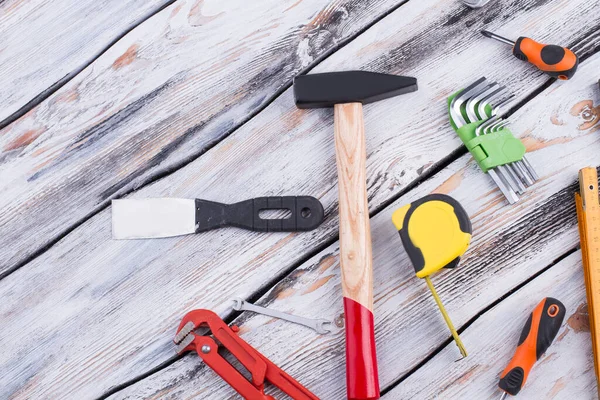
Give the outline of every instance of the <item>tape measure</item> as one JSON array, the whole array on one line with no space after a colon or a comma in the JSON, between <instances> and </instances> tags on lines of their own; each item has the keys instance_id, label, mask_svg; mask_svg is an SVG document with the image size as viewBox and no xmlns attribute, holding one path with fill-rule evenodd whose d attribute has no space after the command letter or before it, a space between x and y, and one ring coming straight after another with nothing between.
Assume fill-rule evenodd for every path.
<instances>
[{"instance_id":1,"label":"tape measure","mask_svg":"<svg viewBox=\"0 0 600 400\"><path fill-rule=\"evenodd\" d=\"M431 194L401 208L395 211L392 216L392 220L399 232L403 244L415 269L417 277L423 278L432 274L443 268L454 268L458 264L460 257L467 249L472 235L472 226L469 218L463 207L456 200L449 196L441 194Z\"/></svg>"},{"instance_id":2,"label":"tape measure","mask_svg":"<svg viewBox=\"0 0 600 400\"><path fill-rule=\"evenodd\" d=\"M598 357L600 353L600 340L598 336L600 332L600 317L598 313L600 309L600 208L598 189L598 177L596 168L590 167L579 170L580 192L575 194L583 264L591 334L596 378L600 381L600 369Z\"/></svg>"},{"instance_id":3,"label":"tape measure","mask_svg":"<svg viewBox=\"0 0 600 400\"><path fill-rule=\"evenodd\" d=\"M466 357L467 353L429 277L443 268L453 268L457 266L460 259L467 249L471 238L472 226L468 215L462 206L456 200L449 196L441 194L432 194L422 198L395 211L392 216L392 221L398 230L404 247L413 265L417 277L424 278L443 316L462 355Z\"/></svg>"}]
</instances>

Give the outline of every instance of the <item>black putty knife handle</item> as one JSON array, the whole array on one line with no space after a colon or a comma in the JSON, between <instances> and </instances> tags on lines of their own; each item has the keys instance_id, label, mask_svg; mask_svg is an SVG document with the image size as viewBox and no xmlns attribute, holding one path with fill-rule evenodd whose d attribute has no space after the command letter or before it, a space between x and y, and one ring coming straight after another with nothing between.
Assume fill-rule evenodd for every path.
<instances>
[{"instance_id":1,"label":"black putty knife handle","mask_svg":"<svg viewBox=\"0 0 600 400\"><path fill-rule=\"evenodd\" d=\"M200 199L196 199L196 233L210 230L226 226L233 226L254 231L269 232L281 232L308 231L317 228L322 222L324 218L324 209L319 200L310 196L284 196L282 197L263 197L246 200L235 204L224 204ZM277 219L265 219L260 217L259 213L264 210L287 210L292 213L289 217Z\"/></svg>"}]
</instances>

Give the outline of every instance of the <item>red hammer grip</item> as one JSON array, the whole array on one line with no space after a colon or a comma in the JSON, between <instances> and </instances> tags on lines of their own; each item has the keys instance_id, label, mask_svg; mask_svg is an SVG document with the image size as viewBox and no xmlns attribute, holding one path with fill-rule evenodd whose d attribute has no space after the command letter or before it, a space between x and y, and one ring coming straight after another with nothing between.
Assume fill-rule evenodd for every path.
<instances>
[{"instance_id":1,"label":"red hammer grip","mask_svg":"<svg viewBox=\"0 0 600 400\"><path fill-rule=\"evenodd\" d=\"M377 399L380 397L376 354L374 334L374 324L373 313L368 309L357 302L347 297L344 297L344 308L346 320L346 337L347 395L349 400L356 400Z\"/></svg>"}]
</instances>

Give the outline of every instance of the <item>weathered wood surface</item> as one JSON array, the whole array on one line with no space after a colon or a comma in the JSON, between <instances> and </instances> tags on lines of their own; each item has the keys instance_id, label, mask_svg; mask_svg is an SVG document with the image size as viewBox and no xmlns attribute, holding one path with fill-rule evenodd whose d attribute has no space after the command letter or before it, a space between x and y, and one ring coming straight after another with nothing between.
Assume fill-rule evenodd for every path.
<instances>
[{"instance_id":1,"label":"weathered wood surface","mask_svg":"<svg viewBox=\"0 0 600 400\"><path fill-rule=\"evenodd\" d=\"M581 253L577 251L548 270L481 316L460 335L463 339L471 343L470 350L473 356L455 363L456 353L451 343L423 367L381 398L386 399L498 399L502 392L497 388L499 376L513 356L522 329L533 308L545 297L555 297L564 304L567 311L563 325L552 345L534 367L524 388L517 396L524 399L540 399L591 400L597 398L596 381L593 369L593 360L588 320L584 281L581 262Z\"/></svg>"},{"instance_id":2,"label":"weathered wood surface","mask_svg":"<svg viewBox=\"0 0 600 400\"><path fill-rule=\"evenodd\" d=\"M197 7L190 1L169 7L126 36L75 79L24 118L0 132L4 161L0 167L1 189L9 195L0 198L0 236L6 239L0 251L0 271L9 272L107 204L107 199L124 193L172 170L195 157L263 105L297 73L359 29L369 19L391 6L381 3L343 3L317 11L313 3L304 1L284 14L282 2L221 2L217 5ZM464 36L465 23L475 32L484 25L480 12L470 12L459 3L449 4L440 0L408 4L386 19L386 30L375 29L353 44L353 58L341 56L324 66L329 69L357 67L400 73L421 73L421 103L413 104L405 96L388 104L396 110L419 109L421 114L412 113L411 122L420 137L446 122L430 120L431 112L430 93L438 98L474 77L472 71L481 71L500 78L502 70L514 70L523 77L512 82L511 88L523 96L532 83L542 83L546 78L503 53L500 46L476 34ZM566 2L521 5L506 1L486 7L486 21L496 21L499 26L510 16L512 22L504 26L508 31L530 23L527 33L546 40L558 37L565 41L576 41L588 27L598 26L593 4ZM438 161L448 148L440 147L434 136L426 135L427 139L405 147L390 147L388 155L399 159L417 158L420 165L430 165ZM382 129L390 135L396 134L398 127L409 126L401 119L407 114L395 113L391 119L376 108L370 113L371 129ZM278 133L282 136L297 124L307 131L318 121L288 109L287 122ZM416 178L418 167L410 171L400 168L397 176L388 176L390 185L397 187ZM481 52L475 46L481 46L488 56L473 62L472 69L447 68ZM255 9L257 3L275 15L272 28L264 28L264 9ZM323 111L310 114L323 124L324 131L329 131L329 113ZM538 19L538 15L552 15L558 5L566 16L559 24L551 18ZM376 169L370 184L384 183L378 177L390 172ZM232 33L225 43L220 43L223 31ZM431 146L438 148L439 154L429 157ZM245 24L241 24L234 15L243 15ZM434 94L425 85L441 88ZM344 20L345 9L353 10Z\"/></svg>"},{"instance_id":3,"label":"weathered wood surface","mask_svg":"<svg viewBox=\"0 0 600 400\"><path fill-rule=\"evenodd\" d=\"M8 119L37 97L66 81L79 71L118 38L169 2L171 0L85 0L81 1L63 0L54 1L44 0L7 0L0 3L0 126L4 126ZM33 140L34 133L26 140ZM5 145L3 151L8 151Z\"/></svg>"},{"instance_id":4,"label":"weathered wood surface","mask_svg":"<svg viewBox=\"0 0 600 400\"><path fill-rule=\"evenodd\" d=\"M581 268L580 252L576 252L560 262L493 308L477 318L460 336L469 346L470 356L455 363L460 356L454 343L448 341L443 350L424 366L383 396L384 399L498 399L500 393L496 390L498 377L511 357L528 314L543 297L552 296L563 302L568 310L565 320L557 338L543 359L535 366L528 382L520 397L528 399L594 399L596 391L592 363L591 348L585 303L585 290ZM222 385L211 390L217 379L210 379L211 372L199 360L197 356L189 356L162 371L160 375L140 382L112 398L155 398L159 396L166 399L187 398L237 398L230 389ZM263 317L256 317L245 323L244 329L260 331L251 338L265 344L268 339L279 340L281 334L289 329L285 322L273 321ZM296 374L304 375L311 365L320 370L326 368L317 355L303 360L312 364L304 364L298 360L287 361L286 367L293 369ZM341 345L342 342L330 340L310 347L306 350L325 354L330 351L329 347ZM405 334L398 328L395 343L399 343ZM280 332L274 339L269 333L272 329ZM268 350L273 351L279 343L274 341ZM310 331L297 332L306 336L314 336ZM395 363L404 364L404 357L399 357ZM282 351L282 361L291 358ZM428 307L435 312L435 304L431 301ZM244 333L246 339L249 333Z\"/></svg>"},{"instance_id":5,"label":"weathered wood surface","mask_svg":"<svg viewBox=\"0 0 600 400\"><path fill-rule=\"evenodd\" d=\"M81 73L42 104L8 127L0 131L0 189L5 195L0 198L0 237L4 238L0 251L0 275L17 267L107 204L108 199L127 192L176 169L196 157L263 107L301 71L309 67L384 13L406 0L345 0L329 2L321 0L287 1L259 1L179 0L143 23L113 46ZM288 129L281 129L280 135L287 134Z\"/></svg>"},{"instance_id":6,"label":"weathered wood surface","mask_svg":"<svg viewBox=\"0 0 600 400\"><path fill-rule=\"evenodd\" d=\"M205 307L229 316L226 300L234 295L250 296L285 278L263 301L310 316L316 308L335 317L341 310L336 245L330 246L286 277L290 270L330 242L336 236L336 196L332 112L325 110L308 112L295 110L288 90L258 116L192 164L134 194L138 197L169 195L231 201L259 195L308 193L320 196L330 216L324 228L312 233L268 236L231 229L199 235L155 241L115 242L110 240L110 210L101 211L32 262L0 281L0 315L11 323L0 334L0 341L12 351L0 355L2 397L94 397L172 358L171 335L181 316L190 308ZM369 194L373 211L397 197L400 190L460 146L448 125L443 98L482 74L503 79L521 101L546 80L523 64L499 54L499 48L474 34L483 24L479 12L465 12L461 5L433 1L406 3L319 66L318 71L357 67L415 75L420 79L421 92L366 107ZM586 76L565 85L554 84L530 113L519 112L515 117L522 122L535 165L545 178L515 207L505 208L499 193L466 155L394 204L399 205L437 188L454 195L466 204L480 233L464 265L438 285L457 325L463 324L482 308L576 245L577 237L569 200L578 166L571 165L575 156L582 163L597 164L595 126L577 132L581 117L570 114L572 107L594 98L590 77L599 65L594 57ZM415 282L388 218L392 205L374 217L375 280L385 284L377 288L376 307L383 384L387 387L440 345L449 335L438 313L430 313L419 326L423 307L435 307L424 287ZM256 332L263 324L253 317L244 337L326 399L343 394L342 333L316 339L285 324L282 331ZM516 5L501 0L486 8L487 23L515 32L527 24L527 33L548 41L554 37L587 43L582 33L598 25L597 16L584 1L527 2ZM203 393L204 398L224 398L220 383L192 357L187 357L118 395ZM552 125L548 117L548 104L562 105L556 116L563 126ZM79 166L91 157L85 145L72 155ZM55 232L75 217L53 215ZM79 195L62 191L45 199L47 207L62 195L74 200ZM306 346L301 350L285 348L292 336ZM269 339L286 351L273 355L265 344ZM494 291L488 291L489 281L475 282L480 275L493 276ZM156 97L162 102L180 98L170 92ZM36 345L21 339L25 331L37 337ZM469 59L469 69L447 68ZM463 35L466 23L475 32L470 38ZM5 230L2 238L12 245L14 238ZM413 326L420 328L418 337L405 330ZM512 245L525 254L503 252ZM430 340L415 345L423 331ZM76 215L82 203L76 201L70 211ZM126 122L121 133L138 128ZM559 7L561 11L560 24L552 17ZM510 80L503 77L506 70L515 71ZM409 338L400 349L397 337ZM105 174L93 165L86 170ZM90 153L99 151L92 139ZM57 168L65 173L69 161ZM27 147L23 159L35 151ZM174 380L164 380L170 370ZM398 262L398 270L386 268ZM99 185L92 181L86 190Z\"/></svg>"},{"instance_id":7,"label":"weathered wood surface","mask_svg":"<svg viewBox=\"0 0 600 400\"><path fill-rule=\"evenodd\" d=\"M582 66L581 73L568 85L554 84L511 117L515 132L522 132L530 152L528 157L542 178L514 207L507 206L487 175L483 175L469 155L465 155L373 217L371 221L373 242L375 294L375 326L382 388L389 388L444 344L457 360L461 355L450 339L450 334L424 282L417 279L391 222L391 214L395 209L430 192L449 193L464 205L473 222L473 241L458 269L434 275L433 280L455 325L461 327L491 304L551 264L566 252L575 248L579 242L573 196L577 186L577 172L581 166L599 164L600 124L589 126L574 112L583 101L600 102L596 88L589 80L590 74L600 66L600 55L596 55ZM318 336L302 327L261 317L243 315L239 322L242 329L242 337L324 399L342 399L345 393L343 331L327 336ZM341 302L335 300L339 294L338 249L335 243L313 257L290 274L260 299L260 304L307 316L335 318L342 312ZM115 394L113 398L182 398L196 396L203 398L230 398L234 393L193 355L189 355L157 373ZM478 360L477 343L464 336L463 341L473 360ZM507 346L513 346L512 337L507 337Z\"/></svg>"}]
</instances>

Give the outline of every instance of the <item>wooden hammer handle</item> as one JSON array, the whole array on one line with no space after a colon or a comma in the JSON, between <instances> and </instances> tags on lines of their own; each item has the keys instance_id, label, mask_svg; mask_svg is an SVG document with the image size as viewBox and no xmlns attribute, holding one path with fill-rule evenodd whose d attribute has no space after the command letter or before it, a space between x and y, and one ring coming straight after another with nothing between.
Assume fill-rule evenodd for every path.
<instances>
[{"instance_id":1,"label":"wooden hammer handle","mask_svg":"<svg viewBox=\"0 0 600 400\"><path fill-rule=\"evenodd\" d=\"M373 315L372 254L368 204L366 186L366 154L362 103L335 104L335 141L339 191L340 257L342 284L346 322L346 343L347 389L349 399L379 399L379 388L375 347Z\"/></svg>"}]
</instances>

